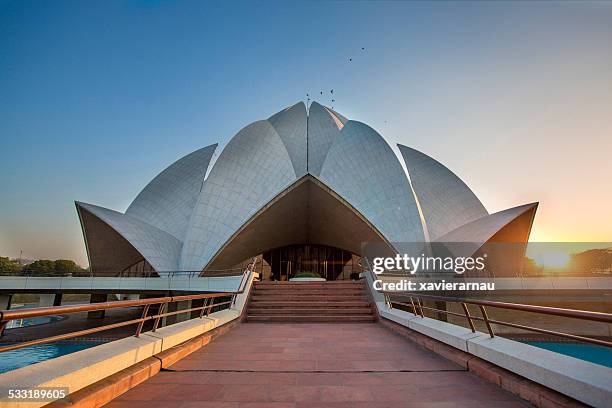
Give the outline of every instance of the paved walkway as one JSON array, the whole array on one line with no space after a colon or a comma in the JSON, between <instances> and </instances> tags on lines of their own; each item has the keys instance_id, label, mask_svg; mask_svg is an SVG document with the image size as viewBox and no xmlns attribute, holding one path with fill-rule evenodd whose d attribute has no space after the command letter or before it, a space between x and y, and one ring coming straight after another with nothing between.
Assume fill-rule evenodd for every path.
<instances>
[{"instance_id":1,"label":"paved walkway","mask_svg":"<svg viewBox=\"0 0 612 408\"><path fill-rule=\"evenodd\" d=\"M381 407L526 407L516 397L477 377L455 364L407 340L376 323L352 324L267 324L245 323L173 365L170 371L161 372L146 382L134 388L106 406L112 408L169 407L194 408L244 408Z\"/></svg>"}]
</instances>

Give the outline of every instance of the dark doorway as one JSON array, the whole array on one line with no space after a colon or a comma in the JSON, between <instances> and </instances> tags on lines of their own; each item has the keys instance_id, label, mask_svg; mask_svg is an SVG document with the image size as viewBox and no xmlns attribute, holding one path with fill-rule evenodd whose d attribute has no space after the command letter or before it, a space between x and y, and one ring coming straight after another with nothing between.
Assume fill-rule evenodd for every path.
<instances>
[{"instance_id":1,"label":"dark doorway","mask_svg":"<svg viewBox=\"0 0 612 408\"><path fill-rule=\"evenodd\" d=\"M263 280L287 281L299 274L306 274L319 276L329 281L333 280L352 279L361 272L360 257L348 251L329 246L307 244L309 245L292 245L263 252L263 265L262 276Z\"/></svg>"}]
</instances>

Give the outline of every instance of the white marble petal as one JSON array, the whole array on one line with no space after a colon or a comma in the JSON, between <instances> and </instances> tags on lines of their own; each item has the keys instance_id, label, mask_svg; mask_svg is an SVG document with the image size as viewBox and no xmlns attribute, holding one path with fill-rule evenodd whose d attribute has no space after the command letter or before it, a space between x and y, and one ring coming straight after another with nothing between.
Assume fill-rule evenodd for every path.
<instances>
[{"instance_id":1,"label":"white marble petal","mask_svg":"<svg viewBox=\"0 0 612 408\"><path fill-rule=\"evenodd\" d=\"M268 120L253 122L232 138L217 160L204 184L190 222L190 226L185 239L180 260L180 268L184 270L202 270L216 253L245 222L276 195L297 179L291 159L283 142L273 126Z\"/></svg>"},{"instance_id":2,"label":"white marble petal","mask_svg":"<svg viewBox=\"0 0 612 408\"><path fill-rule=\"evenodd\" d=\"M319 176L323 164L332 145L339 135L341 130L346 122L344 118L336 115L329 109L315 102L312 102L309 109L308 122L308 169L309 173L315 176Z\"/></svg>"},{"instance_id":3,"label":"white marble petal","mask_svg":"<svg viewBox=\"0 0 612 408\"><path fill-rule=\"evenodd\" d=\"M163 275L162 271L176 271L178 267L178 258L181 248L181 242L170 234L158 228L131 216L109 209L86 203L76 202L77 206L88 211L108 225L129 242L160 274Z\"/></svg>"},{"instance_id":4,"label":"white marble petal","mask_svg":"<svg viewBox=\"0 0 612 408\"><path fill-rule=\"evenodd\" d=\"M307 116L305 104L300 102L268 118L268 120L275 129L284 144L291 159L295 173L298 178L306 174L307 170Z\"/></svg>"},{"instance_id":5,"label":"white marble petal","mask_svg":"<svg viewBox=\"0 0 612 408\"><path fill-rule=\"evenodd\" d=\"M481 245L488 241L492 236L514 220L528 211L535 210L539 203L530 203L501 211L483 217L461 226L435 240L439 242L477 243Z\"/></svg>"},{"instance_id":6,"label":"white marble petal","mask_svg":"<svg viewBox=\"0 0 612 408\"><path fill-rule=\"evenodd\" d=\"M398 145L406 165L412 185L420 205L431 241L435 240L458 227L487 215L487 211L480 201L465 183L449 169L431 157L419 151L402 145Z\"/></svg>"},{"instance_id":7,"label":"white marble petal","mask_svg":"<svg viewBox=\"0 0 612 408\"><path fill-rule=\"evenodd\" d=\"M162 230L167 232L180 240L184 238L192 212L198 197L208 166L218 144L214 144L198 150L185 156L172 164L155 177L138 195L126 210L126 214L139 219Z\"/></svg>"},{"instance_id":8,"label":"white marble petal","mask_svg":"<svg viewBox=\"0 0 612 408\"><path fill-rule=\"evenodd\" d=\"M391 242L401 243L424 242L424 233L417 206L406 175L391 148L379 134L367 125L356 121L347 121L329 151L321 170L320 179L353 206L374 225Z\"/></svg>"}]
</instances>

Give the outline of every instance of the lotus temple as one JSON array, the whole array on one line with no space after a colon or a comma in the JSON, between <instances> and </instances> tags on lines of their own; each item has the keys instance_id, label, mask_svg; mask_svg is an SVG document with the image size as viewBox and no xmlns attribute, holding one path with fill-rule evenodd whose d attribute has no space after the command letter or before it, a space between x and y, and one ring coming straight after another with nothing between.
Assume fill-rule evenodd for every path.
<instances>
[{"instance_id":1,"label":"lotus temple","mask_svg":"<svg viewBox=\"0 0 612 408\"><path fill-rule=\"evenodd\" d=\"M477 248L488 243L527 243L538 203L529 203L491 214L466 184L449 169L428 155L407 146L398 145L398 155L378 132L366 124L348 118L314 101L308 106L300 102L265 119L249 124L237 133L220 152L217 144L202 148L179 159L156 176L135 198L124 213L91 204L76 202L92 273L101 276L112 276L122 273L164 275L176 271L191 271L200 275L239 267L259 256L263 280L289 280L298 272L313 272L328 280L351 279L359 271L364 244L376 244L396 253L402 243L470 242Z\"/></svg>"}]
</instances>

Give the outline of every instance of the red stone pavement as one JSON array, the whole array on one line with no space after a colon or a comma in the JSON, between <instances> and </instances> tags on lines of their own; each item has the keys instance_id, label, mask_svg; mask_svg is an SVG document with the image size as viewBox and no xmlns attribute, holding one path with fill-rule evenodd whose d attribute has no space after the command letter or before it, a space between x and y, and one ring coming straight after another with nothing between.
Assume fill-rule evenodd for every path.
<instances>
[{"instance_id":1,"label":"red stone pavement","mask_svg":"<svg viewBox=\"0 0 612 408\"><path fill-rule=\"evenodd\" d=\"M247 323L241 325L175 364L106 405L107 408L171 407L260 408L358 407L522 407L527 406L515 396L481 379L455 364L417 345L376 323L350 324L269 324Z\"/></svg>"}]
</instances>

